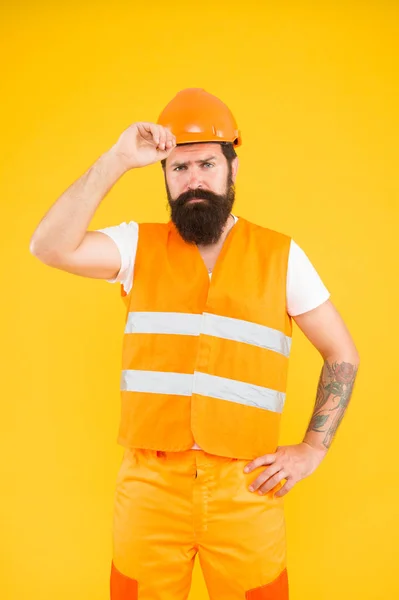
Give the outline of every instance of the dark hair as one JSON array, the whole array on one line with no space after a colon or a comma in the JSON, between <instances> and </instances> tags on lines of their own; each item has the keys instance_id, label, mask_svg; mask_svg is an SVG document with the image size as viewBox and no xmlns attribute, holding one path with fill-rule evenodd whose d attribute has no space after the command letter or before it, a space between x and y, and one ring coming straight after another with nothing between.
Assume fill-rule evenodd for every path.
<instances>
[{"instance_id":1,"label":"dark hair","mask_svg":"<svg viewBox=\"0 0 399 600\"><path fill-rule=\"evenodd\" d=\"M237 156L234 146L234 144L230 142L195 142L198 143L217 143L221 145L222 152L226 159L230 168L232 162ZM161 161L162 168L165 169L166 163L166 158ZM188 144L178 144L181 145L190 145Z\"/></svg>"}]
</instances>

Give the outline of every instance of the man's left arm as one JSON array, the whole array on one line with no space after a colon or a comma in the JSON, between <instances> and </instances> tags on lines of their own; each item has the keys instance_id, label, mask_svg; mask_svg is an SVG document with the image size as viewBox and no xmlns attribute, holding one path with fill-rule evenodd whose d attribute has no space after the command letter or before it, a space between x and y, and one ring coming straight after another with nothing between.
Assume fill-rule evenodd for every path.
<instances>
[{"instance_id":1,"label":"man's left arm","mask_svg":"<svg viewBox=\"0 0 399 600\"><path fill-rule=\"evenodd\" d=\"M258 457L248 464L248 472L262 465L269 465L251 484L250 490L260 493L267 493L284 479L287 481L275 495L279 497L284 495L299 481L313 472L320 463L329 449L349 403L359 365L359 355L345 323L331 301L328 300L316 308L293 318L305 335L321 354L324 360L318 384L315 404L308 428L302 442L296 445L278 447L277 453Z\"/></svg>"}]
</instances>

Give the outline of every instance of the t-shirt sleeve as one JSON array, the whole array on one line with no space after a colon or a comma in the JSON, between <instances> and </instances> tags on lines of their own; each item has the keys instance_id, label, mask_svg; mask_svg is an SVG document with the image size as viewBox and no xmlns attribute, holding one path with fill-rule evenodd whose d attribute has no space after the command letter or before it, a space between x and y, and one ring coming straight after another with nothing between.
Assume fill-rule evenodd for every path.
<instances>
[{"instance_id":1,"label":"t-shirt sleeve","mask_svg":"<svg viewBox=\"0 0 399 600\"><path fill-rule=\"evenodd\" d=\"M311 310L322 304L330 297L330 293L322 281L319 275L304 251L291 239L287 273L287 311L289 315L293 317Z\"/></svg>"},{"instance_id":2,"label":"t-shirt sleeve","mask_svg":"<svg viewBox=\"0 0 399 600\"><path fill-rule=\"evenodd\" d=\"M134 266L138 241L138 222L131 221L128 223L124 222L119 225L96 230L109 236L115 243L120 253L121 259L121 266L118 274L114 279L106 280L110 283L122 283L124 290L128 295L132 286L134 270Z\"/></svg>"}]
</instances>

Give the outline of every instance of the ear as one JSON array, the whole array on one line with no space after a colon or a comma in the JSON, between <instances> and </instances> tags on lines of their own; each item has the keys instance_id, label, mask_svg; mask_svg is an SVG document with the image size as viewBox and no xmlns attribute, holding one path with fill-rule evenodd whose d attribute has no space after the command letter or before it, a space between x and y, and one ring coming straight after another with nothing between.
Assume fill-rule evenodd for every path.
<instances>
[{"instance_id":1,"label":"ear","mask_svg":"<svg viewBox=\"0 0 399 600\"><path fill-rule=\"evenodd\" d=\"M237 174L239 165L239 161L238 156L234 158L232 162L232 178L234 184Z\"/></svg>"}]
</instances>

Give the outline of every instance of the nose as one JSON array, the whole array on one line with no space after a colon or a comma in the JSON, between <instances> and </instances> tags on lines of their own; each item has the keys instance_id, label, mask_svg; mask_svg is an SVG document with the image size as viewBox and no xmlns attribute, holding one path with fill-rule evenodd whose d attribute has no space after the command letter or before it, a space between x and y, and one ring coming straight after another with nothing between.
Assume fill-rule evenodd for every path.
<instances>
[{"instance_id":1,"label":"nose","mask_svg":"<svg viewBox=\"0 0 399 600\"><path fill-rule=\"evenodd\" d=\"M189 175L188 184L188 188L192 190L197 188L201 188L202 186L202 182L201 184L200 178L197 173L193 170Z\"/></svg>"}]
</instances>

